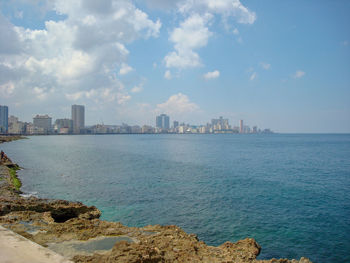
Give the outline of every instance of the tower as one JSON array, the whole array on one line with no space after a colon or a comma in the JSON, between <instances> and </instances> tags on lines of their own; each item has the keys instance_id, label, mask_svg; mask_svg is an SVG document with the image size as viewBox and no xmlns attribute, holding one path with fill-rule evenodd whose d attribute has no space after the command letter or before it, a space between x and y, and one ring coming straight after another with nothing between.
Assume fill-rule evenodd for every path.
<instances>
[{"instance_id":1,"label":"tower","mask_svg":"<svg viewBox=\"0 0 350 263\"><path fill-rule=\"evenodd\" d=\"M168 130L170 127L170 120L169 116L166 115L166 114L162 114L156 117L156 127L159 128L166 130Z\"/></svg>"},{"instance_id":2,"label":"tower","mask_svg":"<svg viewBox=\"0 0 350 263\"><path fill-rule=\"evenodd\" d=\"M8 131L8 106L1 106L0 104L0 133L7 133Z\"/></svg>"},{"instance_id":3,"label":"tower","mask_svg":"<svg viewBox=\"0 0 350 263\"><path fill-rule=\"evenodd\" d=\"M244 129L243 120L240 120L240 133L244 133Z\"/></svg>"},{"instance_id":4,"label":"tower","mask_svg":"<svg viewBox=\"0 0 350 263\"><path fill-rule=\"evenodd\" d=\"M73 132L77 134L79 134L81 131L85 126L85 110L83 105L72 105L72 114L73 128Z\"/></svg>"}]
</instances>

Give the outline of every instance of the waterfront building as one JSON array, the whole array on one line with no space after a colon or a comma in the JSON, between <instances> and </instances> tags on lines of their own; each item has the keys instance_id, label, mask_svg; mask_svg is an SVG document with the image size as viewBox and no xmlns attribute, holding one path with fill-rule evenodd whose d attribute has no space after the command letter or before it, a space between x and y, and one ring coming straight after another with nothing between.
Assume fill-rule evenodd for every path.
<instances>
[{"instance_id":1,"label":"waterfront building","mask_svg":"<svg viewBox=\"0 0 350 263\"><path fill-rule=\"evenodd\" d=\"M35 129L34 133L46 134L50 132L51 131L52 119L52 118L47 115L36 115L33 119L33 124Z\"/></svg>"},{"instance_id":2,"label":"waterfront building","mask_svg":"<svg viewBox=\"0 0 350 263\"><path fill-rule=\"evenodd\" d=\"M201 126L200 129L200 133L207 133L208 131L208 127L206 126Z\"/></svg>"},{"instance_id":3,"label":"waterfront building","mask_svg":"<svg viewBox=\"0 0 350 263\"><path fill-rule=\"evenodd\" d=\"M243 129L243 132L246 133L250 133L251 131L250 127L245 125Z\"/></svg>"},{"instance_id":4,"label":"waterfront building","mask_svg":"<svg viewBox=\"0 0 350 263\"><path fill-rule=\"evenodd\" d=\"M240 120L240 133L244 133L244 129L243 120Z\"/></svg>"},{"instance_id":5,"label":"waterfront building","mask_svg":"<svg viewBox=\"0 0 350 263\"><path fill-rule=\"evenodd\" d=\"M131 127L131 133L135 133L136 134L141 133L142 129L140 126L136 125L132 126Z\"/></svg>"},{"instance_id":6,"label":"waterfront building","mask_svg":"<svg viewBox=\"0 0 350 263\"><path fill-rule=\"evenodd\" d=\"M4 106L0 105L0 133L7 133L8 131L8 106Z\"/></svg>"},{"instance_id":7,"label":"waterfront building","mask_svg":"<svg viewBox=\"0 0 350 263\"><path fill-rule=\"evenodd\" d=\"M212 119L211 122L212 127L214 131L220 131L229 130L230 128L229 122L228 119L223 119L222 115L221 117L220 115L219 119Z\"/></svg>"},{"instance_id":8,"label":"waterfront building","mask_svg":"<svg viewBox=\"0 0 350 263\"><path fill-rule=\"evenodd\" d=\"M143 133L148 133L146 134L150 133L154 133L154 130L152 126L144 125L143 124L141 131Z\"/></svg>"},{"instance_id":9,"label":"waterfront building","mask_svg":"<svg viewBox=\"0 0 350 263\"><path fill-rule=\"evenodd\" d=\"M178 121L174 121L173 124L173 128L175 129L179 126L179 122Z\"/></svg>"},{"instance_id":10,"label":"waterfront building","mask_svg":"<svg viewBox=\"0 0 350 263\"><path fill-rule=\"evenodd\" d=\"M24 134L34 134L34 125L31 123L25 122L24 125Z\"/></svg>"},{"instance_id":11,"label":"waterfront building","mask_svg":"<svg viewBox=\"0 0 350 263\"><path fill-rule=\"evenodd\" d=\"M186 127L184 126L179 126L178 128L178 132L181 134L185 133L186 131Z\"/></svg>"},{"instance_id":12,"label":"waterfront building","mask_svg":"<svg viewBox=\"0 0 350 263\"><path fill-rule=\"evenodd\" d=\"M168 130L170 127L170 123L169 125L170 120L169 116L166 115L166 114L162 114L158 116L156 116L156 128L159 128L163 130Z\"/></svg>"},{"instance_id":13,"label":"waterfront building","mask_svg":"<svg viewBox=\"0 0 350 263\"><path fill-rule=\"evenodd\" d=\"M25 124L23 122L19 121L17 117L13 116L10 116L8 119L8 133L13 134L24 134L25 132Z\"/></svg>"},{"instance_id":14,"label":"waterfront building","mask_svg":"<svg viewBox=\"0 0 350 263\"><path fill-rule=\"evenodd\" d=\"M240 127L236 126L234 126L232 130L233 130L233 133L239 133L240 131Z\"/></svg>"},{"instance_id":15,"label":"waterfront building","mask_svg":"<svg viewBox=\"0 0 350 263\"><path fill-rule=\"evenodd\" d=\"M64 118L66 119L57 119L55 122L55 131L60 134L69 134L73 132L73 121L72 119L68 119Z\"/></svg>"},{"instance_id":16,"label":"waterfront building","mask_svg":"<svg viewBox=\"0 0 350 263\"><path fill-rule=\"evenodd\" d=\"M85 109L83 105L72 105L72 114L73 128L73 132L77 134L81 133L81 131L85 126Z\"/></svg>"}]
</instances>

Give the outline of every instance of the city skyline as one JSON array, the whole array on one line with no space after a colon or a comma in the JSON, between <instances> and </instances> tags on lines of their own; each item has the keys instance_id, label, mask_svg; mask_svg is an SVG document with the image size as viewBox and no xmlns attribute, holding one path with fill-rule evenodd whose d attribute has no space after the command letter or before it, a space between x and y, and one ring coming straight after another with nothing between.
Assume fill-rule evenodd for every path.
<instances>
[{"instance_id":1,"label":"city skyline","mask_svg":"<svg viewBox=\"0 0 350 263\"><path fill-rule=\"evenodd\" d=\"M277 132L322 133L350 133L350 33L346 25L350 24L350 1L319 1L313 0L297 4L293 1L221 0L191 1L187 0L161 1L150 0L94 1L10 1L0 0L0 34L6 37L0 39L0 105L9 105L9 115L13 115L24 121L30 122L35 114L49 114L54 120L70 115L71 108L67 105L86 105L85 125L100 123L125 123L154 125L154 117L164 113L179 121L198 124L221 115L235 123L242 119L260 127L268 127Z\"/></svg>"},{"instance_id":2,"label":"city skyline","mask_svg":"<svg viewBox=\"0 0 350 263\"><path fill-rule=\"evenodd\" d=\"M240 119L239 126L230 125L228 119L224 119L221 115L218 119L213 119L205 124L199 125L181 122L174 120L172 127L170 124L170 116L163 114L156 116L154 126L145 124L141 125L129 125L123 122L121 125L113 124L106 125L98 123L90 126L85 126L85 105L71 105L71 119L65 118L58 118L52 123L52 117L47 114L43 115L36 114L33 118L33 122L25 122L14 116L8 114L8 106L0 106L0 134L12 134L35 135L52 135L75 134L146 134L151 133L155 134L166 133L174 133L181 134L190 133L194 134L199 133L205 134L212 133L239 133L243 134L258 133L274 133L269 129L259 129L256 125L251 128L247 125L243 125L243 120Z\"/></svg>"}]
</instances>

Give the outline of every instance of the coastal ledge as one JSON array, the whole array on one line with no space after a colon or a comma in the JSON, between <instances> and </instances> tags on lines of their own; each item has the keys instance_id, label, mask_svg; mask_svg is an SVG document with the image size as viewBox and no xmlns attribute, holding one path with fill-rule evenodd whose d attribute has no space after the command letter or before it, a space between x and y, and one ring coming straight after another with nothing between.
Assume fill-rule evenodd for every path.
<instances>
[{"instance_id":1,"label":"coastal ledge","mask_svg":"<svg viewBox=\"0 0 350 263\"><path fill-rule=\"evenodd\" d=\"M168 226L152 225L139 228L125 226L120 223L104 221L99 219L101 213L95 206L87 206L79 202L71 202L63 200L51 200L32 197L23 197L13 184L9 168L15 164L7 162L1 162L0 167L0 224L4 227L9 229L38 244L48 248L70 259L74 262L128 262L137 263L146 262L150 263L161 262L230 262L301 263L311 263L310 259L302 258L298 260L280 259L260 260L256 259L262 249L253 238L246 238L235 243L227 242L217 247L209 246L192 234L188 234L178 227L173 225Z\"/></svg>"}]
</instances>

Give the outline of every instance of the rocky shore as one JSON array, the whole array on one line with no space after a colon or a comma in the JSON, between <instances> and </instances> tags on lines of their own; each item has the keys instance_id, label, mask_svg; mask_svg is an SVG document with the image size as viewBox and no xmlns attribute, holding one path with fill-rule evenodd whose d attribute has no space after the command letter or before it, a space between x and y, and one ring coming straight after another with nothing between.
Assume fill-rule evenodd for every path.
<instances>
[{"instance_id":1,"label":"rocky shore","mask_svg":"<svg viewBox=\"0 0 350 263\"><path fill-rule=\"evenodd\" d=\"M87 206L79 202L71 202L63 200L51 200L32 197L24 197L14 182L12 171L19 167L9 159L0 161L0 224L5 227L39 244L57 252L76 262L147 262L151 263L160 262L247 262L311 263L306 257L298 260L279 259L261 260L256 259L262 249L253 238L246 238L235 243L227 242L217 247L209 246L192 234L188 234L178 227L173 225L169 226L151 225L140 228L123 226L121 223L104 221L99 219L101 213L95 206ZM11 141L8 137L6 141Z\"/></svg>"}]
</instances>

